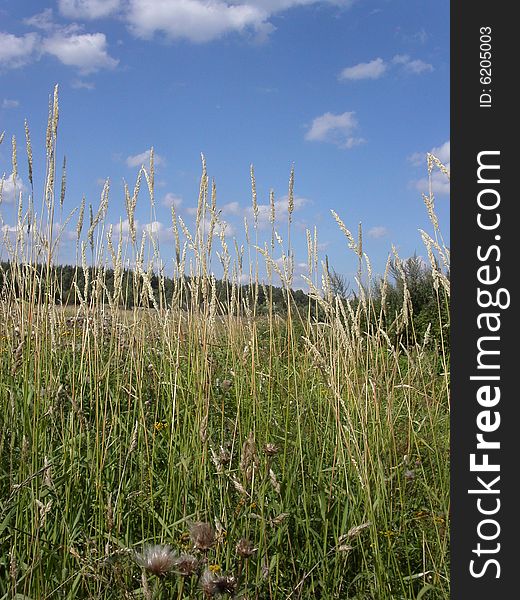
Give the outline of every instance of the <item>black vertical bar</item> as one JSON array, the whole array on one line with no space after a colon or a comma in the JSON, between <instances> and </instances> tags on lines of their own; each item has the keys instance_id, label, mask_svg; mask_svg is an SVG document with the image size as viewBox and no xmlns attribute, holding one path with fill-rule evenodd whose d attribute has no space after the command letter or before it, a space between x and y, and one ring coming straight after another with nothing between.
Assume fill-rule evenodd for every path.
<instances>
[{"instance_id":1,"label":"black vertical bar","mask_svg":"<svg viewBox=\"0 0 520 600\"><path fill-rule=\"evenodd\" d=\"M520 395L513 379L515 371L520 372L518 323L515 317L516 296L513 292L513 278L518 271L520 230L515 219L520 190L514 190L515 175L520 170L518 142L518 115L513 106L520 53L517 44L520 37L513 12L514 3L477 1L451 3L451 205L452 250L451 425L451 499L452 598L456 600L520 598L519 584L520 494L516 489L520 476Z\"/></svg>"}]
</instances>

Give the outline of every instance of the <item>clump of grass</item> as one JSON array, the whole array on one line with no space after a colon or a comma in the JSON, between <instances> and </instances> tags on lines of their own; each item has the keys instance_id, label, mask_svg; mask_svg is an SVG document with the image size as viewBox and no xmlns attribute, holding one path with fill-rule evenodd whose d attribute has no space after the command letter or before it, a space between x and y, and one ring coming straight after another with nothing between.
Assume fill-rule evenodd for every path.
<instances>
[{"instance_id":1,"label":"clump of grass","mask_svg":"<svg viewBox=\"0 0 520 600\"><path fill-rule=\"evenodd\" d=\"M0 598L36 598L211 597L221 594L278 599L299 598L405 599L426 595L432 599L449 598L449 313L449 251L442 240L431 193L425 201L433 232L422 232L430 261L432 318L426 323L415 319L413 296L406 263L395 252L390 259L398 283L374 277L358 229L357 240L337 214L333 213L359 266L356 294L346 298L334 293L330 267L318 259L318 233L307 231L309 292L302 310L292 289L294 256L291 244L291 212L294 200L294 170L289 177L288 234L277 231L273 192L270 196L271 237L262 248L257 227L258 201L252 169L253 230L247 225L248 248L234 247L222 232L215 193L203 161L195 232L172 210L175 250L174 273L168 288L155 231L139 232L135 216L137 202L146 190L154 210L153 157L124 191L129 233L118 238L106 220L110 189L107 181L97 209L83 200L78 211L67 209L65 161L57 161L58 92L51 97L45 147L46 169L40 210L20 194L16 227L5 231L0 251L0 339ZM76 263L69 282L55 264L60 238L76 211ZM36 176L29 127L25 125L30 184ZM282 316L274 304L274 277L281 281L285 310ZM217 282L211 267L219 260L223 279ZM61 187L56 188L56 164L61 165ZM68 306L60 303L65 287L70 293ZM16 142L12 143L14 164L18 170ZM429 170L442 167L429 158ZM262 293L268 308L259 310ZM268 278L260 278L262 263Z\"/></svg>"}]
</instances>

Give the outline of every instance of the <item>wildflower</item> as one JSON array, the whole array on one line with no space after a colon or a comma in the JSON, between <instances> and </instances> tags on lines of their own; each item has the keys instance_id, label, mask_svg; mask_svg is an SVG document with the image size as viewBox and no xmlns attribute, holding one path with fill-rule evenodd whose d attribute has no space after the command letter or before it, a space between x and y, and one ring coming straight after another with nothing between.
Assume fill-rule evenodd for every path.
<instances>
[{"instance_id":1,"label":"wildflower","mask_svg":"<svg viewBox=\"0 0 520 600\"><path fill-rule=\"evenodd\" d=\"M391 537L396 535L396 532L395 532L391 530L383 530L379 532L382 535L388 538L392 538Z\"/></svg>"},{"instance_id":2,"label":"wildflower","mask_svg":"<svg viewBox=\"0 0 520 600\"><path fill-rule=\"evenodd\" d=\"M214 574L218 573L221 569L220 565L216 564L210 564L208 567L210 571Z\"/></svg>"},{"instance_id":3,"label":"wildflower","mask_svg":"<svg viewBox=\"0 0 520 600\"><path fill-rule=\"evenodd\" d=\"M139 565L157 576L163 576L172 571L176 564L176 557L175 553L169 545L156 545L146 547L142 553L136 553L136 560Z\"/></svg>"},{"instance_id":4,"label":"wildflower","mask_svg":"<svg viewBox=\"0 0 520 600\"><path fill-rule=\"evenodd\" d=\"M236 549L237 554L242 558L249 558L255 553L256 549L253 545L249 540L245 538L241 538L237 544Z\"/></svg>"},{"instance_id":5,"label":"wildflower","mask_svg":"<svg viewBox=\"0 0 520 600\"><path fill-rule=\"evenodd\" d=\"M220 595L225 593L230 594L234 594L236 590L237 584L235 577L228 575L222 575L218 576L207 569L206 569L202 575L199 582L201 588L207 598L211 598L217 595Z\"/></svg>"},{"instance_id":6,"label":"wildflower","mask_svg":"<svg viewBox=\"0 0 520 600\"><path fill-rule=\"evenodd\" d=\"M194 556L184 553L174 559L174 568L177 574L186 577L190 576L196 572L198 568L199 564L198 560Z\"/></svg>"},{"instance_id":7,"label":"wildflower","mask_svg":"<svg viewBox=\"0 0 520 600\"><path fill-rule=\"evenodd\" d=\"M194 522L190 528L190 538L195 548L204 552L214 546L215 542L215 532L211 524L203 522Z\"/></svg>"}]
</instances>

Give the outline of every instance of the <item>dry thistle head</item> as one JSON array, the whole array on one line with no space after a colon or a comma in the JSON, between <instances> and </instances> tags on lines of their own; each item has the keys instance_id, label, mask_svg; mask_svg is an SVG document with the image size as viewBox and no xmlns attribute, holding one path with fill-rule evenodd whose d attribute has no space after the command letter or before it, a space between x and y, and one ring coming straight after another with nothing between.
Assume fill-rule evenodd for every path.
<instances>
[{"instance_id":1,"label":"dry thistle head","mask_svg":"<svg viewBox=\"0 0 520 600\"><path fill-rule=\"evenodd\" d=\"M225 465L230 463L231 459L231 455L229 451L225 448L221 446L220 447L220 448L218 456L218 460L221 465Z\"/></svg>"},{"instance_id":2,"label":"dry thistle head","mask_svg":"<svg viewBox=\"0 0 520 600\"><path fill-rule=\"evenodd\" d=\"M277 445L273 443L266 443L264 447L264 451L266 455L270 457L274 456L278 453L279 449Z\"/></svg>"},{"instance_id":3,"label":"dry thistle head","mask_svg":"<svg viewBox=\"0 0 520 600\"><path fill-rule=\"evenodd\" d=\"M409 481L415 479L415 471L412 469L406 469L404 472L404 478Z\"/></svg>"},{"instance_id":4,"label":"dry thistle head","mask_svg":"<svg viewBox=\"0 0 520 600\"><path fill-rule=\"evenodd\" d=\"M221 383L220 385L221 389L225 392L227 392L231 389L232 385L232 381L229 379L224 379Z\"/></svg>"},{"instance_id":5,"label":"dry thistle head","mask_svg":"<svg viewBox=\"0 0 520 600\"><path fill-rule=\"evenodd\" d=\"M136 553L135 559L138 564L146 570L158 576L164 576L173 570L176 565L176 555L172 548L168 545L154 545L144 548L143 553Z\"/></svg>"},{"instance_id":6,"label":"dry thistle head","mask_svg":"<svg viewBox=\"0 0 520 600\"><path fill-rule=\"evenodd\" d=\"M174 569L176 573L184 577L188 577L194 574L197 570L199 566L199 562L194 556L187 554L183 553L174 559Z\"/></svg>"},{"instance_id":7,"label":"dry thistle head","mask_svg":"<svg viewBox=\"0 0 520 600\"><path fill-rule=\"evenodd\" d=\"M252 543L246 538L241 538L236 546L236 553L242 558L249 558L256 552L256 548L254 548Z\"/></svg>"},{"instance_id":8,"label":"dry thistle head","mask_svg":"<svg viewBox=\"0 0 520 600\"><path fill-rule=\"evenodd\" d=\"M204 522L195 522L190 527L190 531L189 531L191 540L195 548L204 552L208 551L215 543L215 532L211 524Z\"/></svg>"},{"instance_id":9,"label":"dry thistle head","mask_svg":"<svg viewBox=\"0 0 520 600\"><path fill-rule=\"evenodd\" d=\"M223 575L218 576L208 569L206 569L200 579L199 584L204 594L208 598L212 598L218 595L225 594L234 594L237 587L237 582L235 576Z\"/></svg>"}]
</instances>

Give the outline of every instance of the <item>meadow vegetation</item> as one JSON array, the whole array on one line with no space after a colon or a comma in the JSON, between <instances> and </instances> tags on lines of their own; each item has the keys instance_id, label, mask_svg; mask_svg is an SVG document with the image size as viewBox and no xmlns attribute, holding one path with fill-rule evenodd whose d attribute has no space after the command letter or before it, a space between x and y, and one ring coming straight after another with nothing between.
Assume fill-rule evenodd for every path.
<instances>
[{"instance_id":1,"label":"meadow vegetation","mask_svg":"<svg viewBox=\"0 0 520 600\"><path fill-rule=\"evenodd\" d=\"M340 295L328 264L319 262L317 231L307 231L308 255L307 292L295 302L291 229L294 175L290 173L287 230L277 231L272 195L271 242L258 245L256 183L251 170L253 218L246 232L247 248L232 247L220 226L215 191L203 162L195 231L190 232L181 217L173 211L174 274L166 277L153 228L140 231L135 224L136 203L148 195L152 216L155 209L153 156L140 170L134 188L124 190L128 230L117 232L106 221L110 185L106 182L98 209L87 211L85 201L68 218L64 209L66 177L57 158L58 92L50 101L46 146L46 168L40 210L34 206L32 145L27 125L25 141L30 191L19 195L18 225L2 228L0 298L0 599L103 598L211 598L400 600L449 599L449 255L437 224L433 195L423 197L433 232L421 232L429 260L427 269L417 258L405 262L393 248L384 277L375 277L363 249L361 228L355 238L336 212L332 215L345 235L346 250L358 258L359 270L355 289ZM64 271L54 264L62 227L75 225L77 260L64 286ZM19 150L12 138L13 174L18 174ZM445 168L430 154L427 170Z\"/></svg>"}]
</instances>

